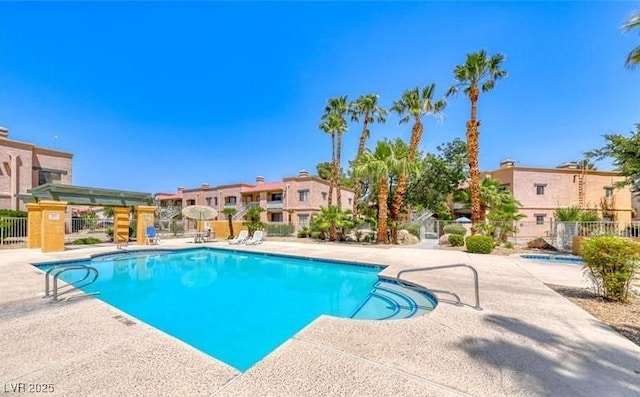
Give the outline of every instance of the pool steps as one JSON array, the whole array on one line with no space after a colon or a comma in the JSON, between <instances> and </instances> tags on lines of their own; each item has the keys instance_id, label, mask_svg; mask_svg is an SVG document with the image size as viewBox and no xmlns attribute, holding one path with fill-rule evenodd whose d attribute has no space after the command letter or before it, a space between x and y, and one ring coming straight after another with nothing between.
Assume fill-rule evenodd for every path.
<instances>
[{"instance_id":1,"label":"pool steps","mask_svg":"<svg viewBox=\"0 0 640 397\"><path fill-rule=\"evenodd\" d=\"M359 319L388 320L409 318L422 315L431 311L435 307L435 302L425 294L406 287L401 286L394 282L385 281L381 280L376 283L372 291L364 302L354 313L350 318Z\"/></svg>"}]
</instances>

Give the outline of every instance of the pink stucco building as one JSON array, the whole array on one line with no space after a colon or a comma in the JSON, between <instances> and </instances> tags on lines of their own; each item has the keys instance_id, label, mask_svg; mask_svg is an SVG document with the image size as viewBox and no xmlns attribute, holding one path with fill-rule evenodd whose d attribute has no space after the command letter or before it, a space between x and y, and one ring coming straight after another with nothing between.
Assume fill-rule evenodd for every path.
<instances>
[{"instance_id":1,"label":"pink stucco building","mask_svg":"<svg viewBox=\"0 0 640 397\"><path fill-rule=\"evenodd\" d=\"M0 209L26 210L25 205L15 195L20 194L26 194L28 189L47 183L72 184L72 162L73 154L66 152L36 146L30 143L9 139L9 132L5 127L0 127Z\"/></svg>"},{"instance_id":2,"label":"pink stucco building","mask_svg":"<svg viewBox=\"0 0 640 397\"><path fill-rule=\"evenodd\" d=\"M156 199L160 206L168 206L205 205L215 208L219 213L219 219L225 219L221 212L226 208L233 208L237 209L236 219L240 219L250 205L257 204L266 210L261 214L262 221L273 223L292 223L302 226L308 224L312 213L319 211L321 206L326 207L328 203L329 182L315 176L310 176L307 171L301 170L297 176L287 177L275 182L266 182L264 177L258 176L254 184L242 183L216 186L214 187L204 184L197 188L186 189L179 186L177 193L156 193ZM349 189L341 188L342 207L351 209L353 203L354 192ZM337 203L336 192L334 192L333 204Z\"/></svg>"},{"instance_id":3,"label":"pink stucco building","mask_svg":"<svg viewBox=\"0 0 640 397\"><path fill-rule=\"evenodd\" d=\"M543 224L553 219L555 209L573 206L578 206L585 209L593 209L599 212L600 216L603 220L617 221L621 222L630 221L633 215L632 194L629 186L619 188L615 185L625 179L619 172L580 169L575 163L567 163L555 168L538 168L517 166L514 160L506 160L500 163L500 168L482 174L500 180L503 186L512 191L514 195L522 204L521 212L526 215L525 221Z\"/></svg>"}]
</instances>

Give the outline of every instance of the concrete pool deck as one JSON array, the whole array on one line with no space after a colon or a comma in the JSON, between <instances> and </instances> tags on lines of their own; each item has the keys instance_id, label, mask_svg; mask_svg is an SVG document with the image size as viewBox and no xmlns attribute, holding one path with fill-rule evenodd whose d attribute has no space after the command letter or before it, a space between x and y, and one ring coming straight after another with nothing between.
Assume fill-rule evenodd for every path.
<instances>
[{"instance_id":1,"label":"concrete pool deck","mask_svg":"<svg viewBox=\"0 0 640 397\"><path fill-rule=\"evenodd\" d=\"M287 254L388 265L381 275L394 276L400 269L465 262L479 270L482 311L446 303L447 296L440 294L441 302L431 314L405 320L377 321L354 320L321 316L244 374L92 297L51 304L37 296L43 292L43 275L29 263L80 258L99 252L115 251L115 247L94 247L45 254L29 249L0 251L0 389L10 396L18 387L31 388L51 383L55 391L47 395L82 396L148 395L167 396L326 396L330 395L381 396L545 396L640 396L640 348L543 284L584 285L580 267L536 263L512 257L468 254L456 251L415 249L399 247L383 248L268 241L258 246L230 246L224 242L205 244L210 247ZM433 288L457 292L465 303L473 304L473 282L468 268L408 274L407 278ZM161 245L147 248L193 248L184 240L164 240Z\"/></svg>"}]
</instances>

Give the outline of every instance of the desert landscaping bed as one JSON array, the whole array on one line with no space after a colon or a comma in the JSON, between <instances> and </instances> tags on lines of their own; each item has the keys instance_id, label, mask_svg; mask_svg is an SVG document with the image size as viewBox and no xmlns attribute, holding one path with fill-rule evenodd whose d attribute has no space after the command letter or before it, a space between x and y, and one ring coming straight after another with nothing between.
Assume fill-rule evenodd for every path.
<instances>
[{"instance_id":1,"label":"desert landscaping bed","mask_svg":"<svg viewBox=\"0 0 640 397\"><path fill-rule=\"evenodd\" d=\"M548 287L554 290L598 319L611 327L638 345L640 345L640 297L636 296L631 296L628 303L620 303L607 301L603 298L598 296L590 289L547 284Z\"/></svg>"}]
</instances>

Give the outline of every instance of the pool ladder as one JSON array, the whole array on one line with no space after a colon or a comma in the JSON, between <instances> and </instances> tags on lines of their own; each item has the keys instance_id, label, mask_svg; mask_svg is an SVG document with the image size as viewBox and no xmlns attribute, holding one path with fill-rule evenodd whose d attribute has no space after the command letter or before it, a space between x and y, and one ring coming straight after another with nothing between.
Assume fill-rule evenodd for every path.
<instances>
[{"instance_id":1,"label":"pool ladder","mask_svg":"<svg viewBox=\"0 0 640 397\"><path fill-rule=\"evenodd\" d=\"M45 275L45 293L43 298L52 298L52 301L57 301L60 296L89 285L96 281L99 275L98 271L95 267L79 264L71 264L67 265L59 265L48 270ZM84 270L85 272L84 276L80 279L62 286L58 289L58 279L65 272L75 270ZM53 278L52 287L50 290L50 278ZM96 295L98 292L89 293L86 295Z\"/></svg>"},{"instance_id":2,"label":"pool ladder","mask_svg":"<svg viewBox=\"0 0 640 397\"><path fill-rule=\"evenodd\" d=\"M453 265L434 266L403 270L397 273L395 280L400 285L404 287L414 289L419 291L428 292L442 293L455 297L455 305L462 306L463 304L459 296L453 292L444 290L428 289L408 280L401 279L401 275L406 273L426 271L460 267L464 267L469 268L472 272L474 279L475 302L475 306L471 306L477 310L482 310L480 304L479 289L478 274L475 268L469 265L463 264L451 264Z\"/></svg>"}]
</instances>

